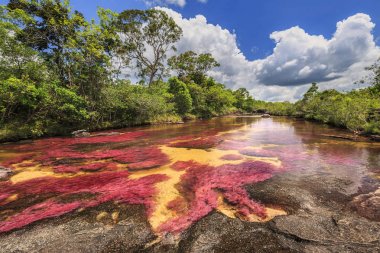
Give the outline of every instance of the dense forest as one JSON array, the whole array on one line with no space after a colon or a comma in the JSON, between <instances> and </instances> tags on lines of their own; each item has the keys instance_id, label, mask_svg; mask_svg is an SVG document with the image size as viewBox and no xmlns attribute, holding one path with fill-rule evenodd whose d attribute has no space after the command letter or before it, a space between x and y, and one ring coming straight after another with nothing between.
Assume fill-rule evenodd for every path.
<instances>
[{"instance_id":1,"label":"dense forest","mask_svg":"<svg viewBox=\"0 0 380 253\"><path fill-rule=\"evenodd\" d=\"M209 71L220 66L210 53L198 54L191 51L178 54L174 45L182 37L182 29L164 12L156 9L142 10L126 10L120 13L100 8L97 21L87 21L80 12L71 9L69 1L51 0L10 0L8 4L0 7L0 140L12 140L50 135L67 134L74 130L83 129L94 130L123 127L142 124L173 123L189 119L206 118L235 113L267 112L276 115L297 116L329 123L356 131L376 134L380 133L379 113L380 103L380 72L378 63L370 67L372 87L343 94L335 90L318 91L318 86L314 83L301 100L294 104L287 102L272 103L255 100L246 89L231 90L207 75ZM136 83L129 81L135 77L124 75L126 69L132 70L140 81Z\"/></svg>"}]
</instances>

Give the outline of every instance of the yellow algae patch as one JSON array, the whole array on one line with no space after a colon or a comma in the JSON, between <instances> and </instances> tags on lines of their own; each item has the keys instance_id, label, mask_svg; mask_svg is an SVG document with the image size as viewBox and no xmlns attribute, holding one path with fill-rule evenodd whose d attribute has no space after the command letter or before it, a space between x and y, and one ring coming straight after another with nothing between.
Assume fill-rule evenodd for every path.
<instances>
[{"instance_id":1,"label":"yellow algae patch","mask_svg":"<svg viewBox=\"0 0 380 253\"><path fill-rule=\"evenodd\" d=\"M173 158L177 161L194 161L201 164L206 164L212 166L219 166L227 164L238 164L242 163L242 160L232 160L227 161L220 158L226 155L238 155L243 157L247 160L261 161L270 163L276 166L281 166L281 162L278 158L266 157L260 157L246 156L241 154L236 150L226 150L210 149L206 150L198 149L178 148L163 146L162 145L161 150L171 158Z\"/></svg>"},{"instance_id":2,"label":"yellow algae patch","mask_svg":"<svg viewBox=\"0 0 380 253\"><path fill-rule=\"evenodd\" d=\"M101 212L96 216L96 220L99 221L103 219L108 216L108 213L104 211L102 212Z\"/></svg>"},{"instance_id":3,"label":"yellow algae patch","mask_svg":"<svg viewBox=\"0 0 380 253\"><path fill-rule=\"evenodd\" d=\"M21 166L24 162L19 164L14 165L16 174L9 179L13 183L17 183L27 181L33 179L50 176L59 178L66 177L70 177L70 174L56 173L49 167L42 167L41 165L37 165L28 167L25 167ZM32 161L24 161L26 162L24 163L29 163Z\"/></svg>"},{"instance_id":4,"label":"yellow algae patch","mask_svg":"<svg viewBox=\"0 0 380 253\"><path fill-rule=\"evenodd\" d=\"M18 194L14 194L12 195L6 199L5 200L2 204L4 205L14 201L18 199Z\"/></svg>"},{"instance_id":5,"label":"yellow algae patch","mask_svg":"<svg viewBox=\"0 0 380 253\"><path fill-rule=\"evenodd\" d=\"M225 202L223 196L219 193L218 200L218 204L217 211L231 218L241 218L242 220L246 220L252 222L266 222L271 220L277 216L286 215L288 214L284 211L285 210L270 208L265 208L267 216L265 219L259 217L259 216L252 214L250 216L246 217L241 217L241 216L238 212L238 211L234 206L229 204Z\"/></svg>"},{"instance_id":6,"label":"yellow algae patch","mask_svg":"<svg viewBox=\"0 0 380 253\"><path fill-rule=\"evenodd\" d=\"M169 179L160 183L156 184L156 189L158 190L158 194L155 197L155 208L152 214L149 218L150 223L153 229L153 230L157 230L160 225L174 217L175 217L175 212L171 210L167 207L169 203L181 195L175 187L180 181L180 177L186 172L184 171L177 171L170 168L170 166L165 166L160 168L149 170L134 172L131 173L130 178L134 179L156 174L163 174L169 177ZM175 158L171 157L174 164L177 160Z\"/></svg>"},{"instance_id":7,"label":"yellow algae patch","mask_svg":"<svg viewBox=\"0 0 380 253\"><path fill-rule=\"evenodd\" d=\"M114 223L117 223L119 218L119 211L114 211L116 212L113 212L111 216Z\"/></svg>"},{"instance_id":8,"label":"yellow algae patch","mask_svg":"<svg viewBox=\"0 0 380 253\"><path fill-rule=\"evenodd\" d=\"M178 215L175 211L168 208L169 203L182 196L176 187L176 186L180 181L182 175L186 173L186 171L178 171L171 168L172 165L180 161L184 162L189 161L194 161L201 164L206 164L212 166L219 166L227 164L239 164L245 161L262 161L270 163L276 166L281 166L281 162L277 158L265 157L254 157L242 155L236 150L225 150L211 149L207 150L182 148L163 146L160 147L162 152L168 156L171 164L154 169L135 171L131 171L129 178L136 179L151 175L162 174L168 176L169 179L155 185L158 192L154 199L155 204L154 209L149 219L152 228L156 231L160 225L174 218ZM218 210L231 218L236 218L234 207L227 205L222 198L219 202ZM243 160L227 161L222 159L223 156L232 154L241 156ZM270 209L267 213L273 213Z\"/></svg>"},{"instance_id":9,"label":"yellow algae patch","mask_svg":"<svg viewBox=\"0 0 380 253\"><path fill-rule=\"evenodd\" d=\"M248 221L253 222L265 222L269 221L278 216L287 215L287 214L284 210L271 208L265 208L267 216L264 220L256 215L252 214L248 217Z\"/></svg>"},{"instance_id":10,"label":"yellow algae patch","mask_svg":"<svg viewBox=\"0 0 380 253\"><path fill-rule=\"evenodd\" d=\"M10 181L13 183L17 183L26 181L37 178L49 176L56 176L54 172L48 171L41 171L30 169L26 169L28 170L19 173L11 177Z\"/></svg>"},{"instance_id":11,"label":"yellow algae patch","mask_svg":"<svg viewBox=\"0 0 380 253\"><path fill-rule=\"evenodd\" d=\"M206 150L198 149L179 148L163 146L162 145L161 150L171 158L175 160L174 162L179 161L194 161L201 164L205 164L213 166L219 166L225 164L238 164L242 161L227 161L220 159L222 156L230 154L238 154L238 151L229 151L213 149Z\"/></svg>"},{"instance_id":12,"label":"yellow algae patch","mask_svg":"<svg viewBox=\"0 0 380 253\"><path fill-rule=\"evenodd\" d=\"M41 166L42 165L37 165L26 167L25 165L34 163L30 160L26 160L21 163L13 165L14 171L18 173L11 177L10 181L14 183L24 182L25 181L42 177L47 177L47 176L59 178L67 178L79 176L94 173L92 172L86 172L82 171L74 173L55 173L51 167ZM120 165L120 164L116 166L119 169L126 169L126 166ZM94 161L88 161L82 164L83 165L90 164ZM106 163L108 160L99 161L97 162L102 162Z\"/></svg>"},{"instance_id":13,"label":"yellow algae patch","mask_svg":"<svg viewBox=\"0 0 380 253\"><path fill-rule=\"evenodd\" d=\"M218 196L218 204L217 211L218 211L223 214L230 218L236 219L236 209L231 205L227 204L224 200L223 196L220 193Z\"/></svg>"}]
</instances>

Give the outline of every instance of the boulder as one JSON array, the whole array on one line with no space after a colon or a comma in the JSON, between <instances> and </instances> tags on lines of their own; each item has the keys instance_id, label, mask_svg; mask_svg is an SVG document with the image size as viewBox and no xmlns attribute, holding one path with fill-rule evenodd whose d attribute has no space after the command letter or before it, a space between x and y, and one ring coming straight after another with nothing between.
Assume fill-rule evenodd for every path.
<instances>
[{"instance_id":1,"label":"boulder","mask_svg":"<svg viewBox=\"0 0 380 253\"><path fill-rule=\"evenodd\" d=\"M12 173L12 170L9 168L5 168L7 167L0 166L0 180L3 179L5 179L9 177L9 175L13 174Z\"/></svg>"},{"instance_id":2,"label":"boulder","mask_svg":"<svg viewBox=\"0 0 380 253\"><path fill-rule=\"evenodd\" d=\"M380 187L379 189L374 192L373 192L366 194L362 194L355 197L352 202L352 206L360 215L365 217L371 220L378 221L380 222Z\"/></svg>"},{"instance_id":3,"label":"boulder","mask_svg":"<svg viewBox=\"0 0 380 253\"><path fill-rule=\"evenodd\" d=\"M264 114L260 117L265 118L270 118L272 116L269 114Z\"/></svg>"},{"instance_id":4,"label":"boulder","mask_svg":"<svg viewBox=\"0 0 380 253\"><path fill-rule=\"evenodd\" d=\"M74 137L86 137L90 136L90 133L86 130L78 130L71 133Z\"/></svg>"}]
</instances>

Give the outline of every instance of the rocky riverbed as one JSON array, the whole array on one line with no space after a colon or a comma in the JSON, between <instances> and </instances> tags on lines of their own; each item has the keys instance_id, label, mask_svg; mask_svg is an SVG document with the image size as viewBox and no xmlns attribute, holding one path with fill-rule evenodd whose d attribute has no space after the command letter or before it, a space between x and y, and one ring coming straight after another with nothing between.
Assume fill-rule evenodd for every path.
<instances>
[{"instance_id":1,"label":"rocky riverbed","mask_svg":"<svg viewBox=\"0 0 380 253\"><path fill-rule=\"evenodd\" d=\"M102 134L91 137L43 140L32 143L3 146L5 152L0 153L4 166L0 186L0 252L213 252L380 252L380 146L376 143L343 140L325 137L332 134L343 134L336 130L300 121L282 119L234 118L221 122L210 121L198 126L198 132L194 132L194 125L183 125L175 127L147 128L116 135Z\"/></svg>"},{"instance_id":2,"label":"rocky riverbed","mask_svg":"<svg viewBox=\"0 0 380 253\"><path fill-rule=\"evenodd\" d=\"M144 207L136 205L119 205L110 203L88 210L31 225L23 229L0 236L1 252L186 252L380 252L380 222L362 217L363 212L357 212L354 205L347 204L352 197L350 193L353 183L337 178L327 178L322 175L310 177L288 174L280 177L275 177L264 182L247 187L248 192L257 199L267 204L281 206L290 214L283 216L279 216L270 221L263 223L254 223L230 218L216 211L209 214L180 235L166 235L158 236L153 233L146 218ZM120 214L116 222L111 216L116 212ZM380 185L368 182L374 189ZM104 217L99 217L99 213L104 213Z\"/></svg>"}]
</instances>

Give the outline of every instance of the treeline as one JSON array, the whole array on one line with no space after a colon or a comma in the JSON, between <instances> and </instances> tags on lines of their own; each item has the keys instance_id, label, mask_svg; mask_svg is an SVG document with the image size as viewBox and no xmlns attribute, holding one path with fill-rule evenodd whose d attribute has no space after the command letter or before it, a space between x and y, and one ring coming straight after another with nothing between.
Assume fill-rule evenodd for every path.
<instances>
[{"instance_id":1,"label":"treeline","mask_svg":"<svg viewBox=\"0 0 380 253\"><path fill-rule=\"evenodd\" d=\"M358 90L353 90L349 92L339 92L334 89L319 91L316 83L313 83L309 89L304 95L302 99L293 104L288 102L283 102L269 103L260 101L256 101L255 109L260 111L269 113L274 115L299 117L307 119L314 120L339 127L346 128L358 134L371 134L380 135L380 70L378 62L369 68L373 74L371 80L374 86Z\"/></svg>"},{"instance_id":2,"label":"treeline","mask_svg":"<svg viewBox=\"0 0 380 253\"><path fill-rule=\"evenodd\" d=\"M46 135L66 134L79 129L95 130L99 129L129 126L139 124L167 122L177 122L184 119L205 118L241 111L252 111L251 107L253 99L245 89L232 91L205 74L210 70L219 66L211 54L197 54L191 51L176 55L174 44L182 37L182 30L165 12L157 10L128 10L118 13L103 9L98 10L98 22L86 20L80 12L71 9L68 1L52 0L10 0L8 4L0 7L0 140L36 137ZM132 70L140 80L136 85L123 75L127 69ZM175 56L168 59L168 53Z\"/></svg>"}]
</instances>

